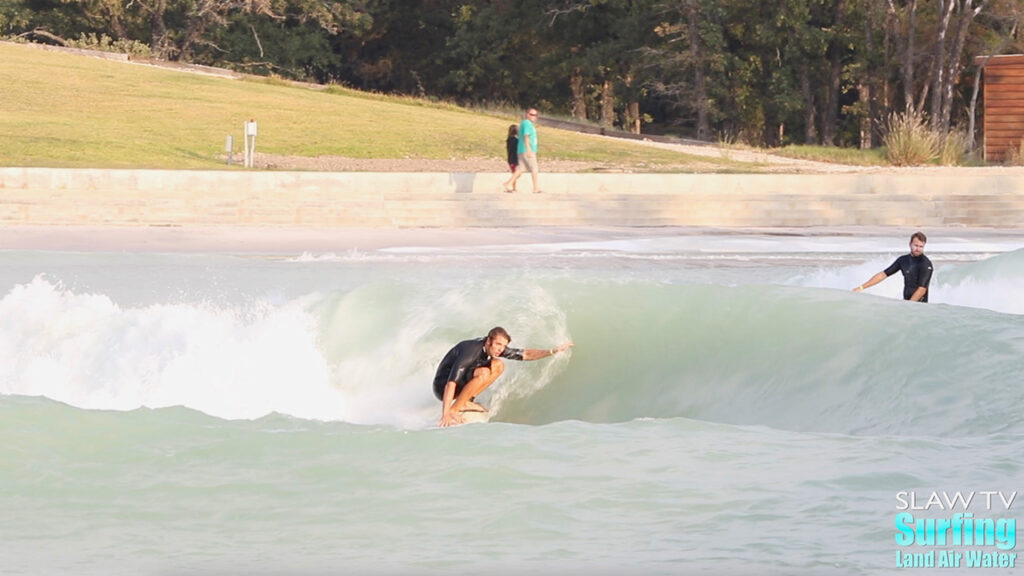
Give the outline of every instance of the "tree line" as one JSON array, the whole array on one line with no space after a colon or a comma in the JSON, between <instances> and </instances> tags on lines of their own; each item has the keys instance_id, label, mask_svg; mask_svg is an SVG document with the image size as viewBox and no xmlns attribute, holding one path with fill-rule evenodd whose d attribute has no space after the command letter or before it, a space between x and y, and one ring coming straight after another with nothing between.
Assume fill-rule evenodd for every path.
<instances>
[{"instance_id":1,"label":"tree line","mask_svg":"<svg viewBox=\"0 0 1024 576\"><path fill-rule=\"evenodd\" d=\"M0 0L0 35L61 43L84 38L143 49L156 57L388 93L410 94L484 106L538 107L547 114L572 117L626 130L773 146L799 144L875 147L886 121L894 112L920 114L941 134L971 129L977 103L978 56L1021 52L1024 0L221 0Z\"/></svg>"}]
</instances>

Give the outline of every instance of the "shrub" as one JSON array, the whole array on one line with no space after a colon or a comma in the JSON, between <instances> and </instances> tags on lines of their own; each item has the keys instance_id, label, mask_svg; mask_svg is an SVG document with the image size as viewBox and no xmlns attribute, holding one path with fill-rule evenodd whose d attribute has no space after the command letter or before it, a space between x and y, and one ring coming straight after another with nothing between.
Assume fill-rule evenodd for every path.
<instances>
[{"instance_id":1,"label":"shrub","mask_svg":"<svg viewBox=\"0 0 1024 576\"><path fill-rule=\"evenodd\" d=\"M964 163L967 153L969 142L969 137L965 131L953 131L948 134L942 142L939 156L940 164L948 166L958 166Z\"/></svg>"},{"instance_id":2,"label":"shrub","mask_svg":"<svg viewBox=\"0 0 1024 576\"><path fill-rule=\"evenodd\" d=\"M1024 139L1022 139L1016 148L1012 147L1008 147L1002 163L1008 166L1019 166L1024 165Z\"/></svg>"},{"instance_id":3,"label":"shrub","mask_svg":"<svg viewBox=\"0 0 1024 576\"><path fill-rule=\"evenodd\" d=\"M127 54L131 56L144 57L151 57L151 52L150 47L146 44L135 40L121 39L115 40L106 35L86 34L81 34L78 39L66 41L68 47L114 53Z\"/></svg>"},{"instance_id":4,"label":"shrub","mask_svg":"<svg viewBox=\"0 0 1024 576\"><path fill-rule=\"evenodd\" d=\"M883 142L887 149L887 158L893 164L899 166L914 166L924 164L932 161L939 157L940 151L940 137L936 132L929 129L921 114L914 112L890 114L885 127L887 132L883 137Z\"/></svg>"}]
</instances>

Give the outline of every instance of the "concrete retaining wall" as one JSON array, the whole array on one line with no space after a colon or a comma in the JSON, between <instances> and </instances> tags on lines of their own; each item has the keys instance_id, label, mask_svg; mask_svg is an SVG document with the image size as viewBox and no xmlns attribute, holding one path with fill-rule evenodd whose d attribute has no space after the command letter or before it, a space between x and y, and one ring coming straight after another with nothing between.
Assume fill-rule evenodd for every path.
<instances>
[{"instance_id":1,"label":"concrete retaining wall","mask_svg":"<svg viewBox=\"0 0 1024 576\"><path fill-rule=\"evenodd\" d=\"M427 227L609 226L807 227L822 226L949 226L1024 228L1024 172L1020 169L946 169L819 175L763 174L541 174L545 194L531 194L528 176L520 180L521 193L502 194L503 173L348 173L236 171L202 171L0 168L0 225L114 225L169 226L202 225L392 228Z\"/></svg>"}]
</instances>

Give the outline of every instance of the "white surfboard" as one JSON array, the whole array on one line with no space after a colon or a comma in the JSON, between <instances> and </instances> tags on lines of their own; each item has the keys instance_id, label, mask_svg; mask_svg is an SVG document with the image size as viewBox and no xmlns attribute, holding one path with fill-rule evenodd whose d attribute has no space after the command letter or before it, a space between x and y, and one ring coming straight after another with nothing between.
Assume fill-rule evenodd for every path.
<instances>
[{"instance_id":1,"label":"white surfboard","mask_svg":"<svg viewBox=\"0 0 1024 576\"><path fill-rule=\"evenodd\" d=\"M490 416L489 412L469 411L464 411L461 413L465 424L480 423L484 423L488 422Z\"/></svg>"}]
</instances>

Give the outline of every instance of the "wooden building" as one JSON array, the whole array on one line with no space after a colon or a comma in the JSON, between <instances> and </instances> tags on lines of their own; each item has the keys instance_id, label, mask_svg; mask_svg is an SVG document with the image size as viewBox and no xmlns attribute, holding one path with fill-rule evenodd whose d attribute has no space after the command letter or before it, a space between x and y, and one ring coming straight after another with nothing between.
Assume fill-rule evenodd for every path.
<instances>
[{"instance_id":1,"label":"wooden building","mask_svg":"<svg viewBox=\"0 0 1024 576\"><path fill-rule=\"evenodd\" d=\"M1019 158L1024 155L1024 53L1015 55L984 56L975 58L975 63L979 65L984 63L983 76L983 152L985 161L997 163L1005 161L1012 150Z\"/></svg>"}]
</instances>

